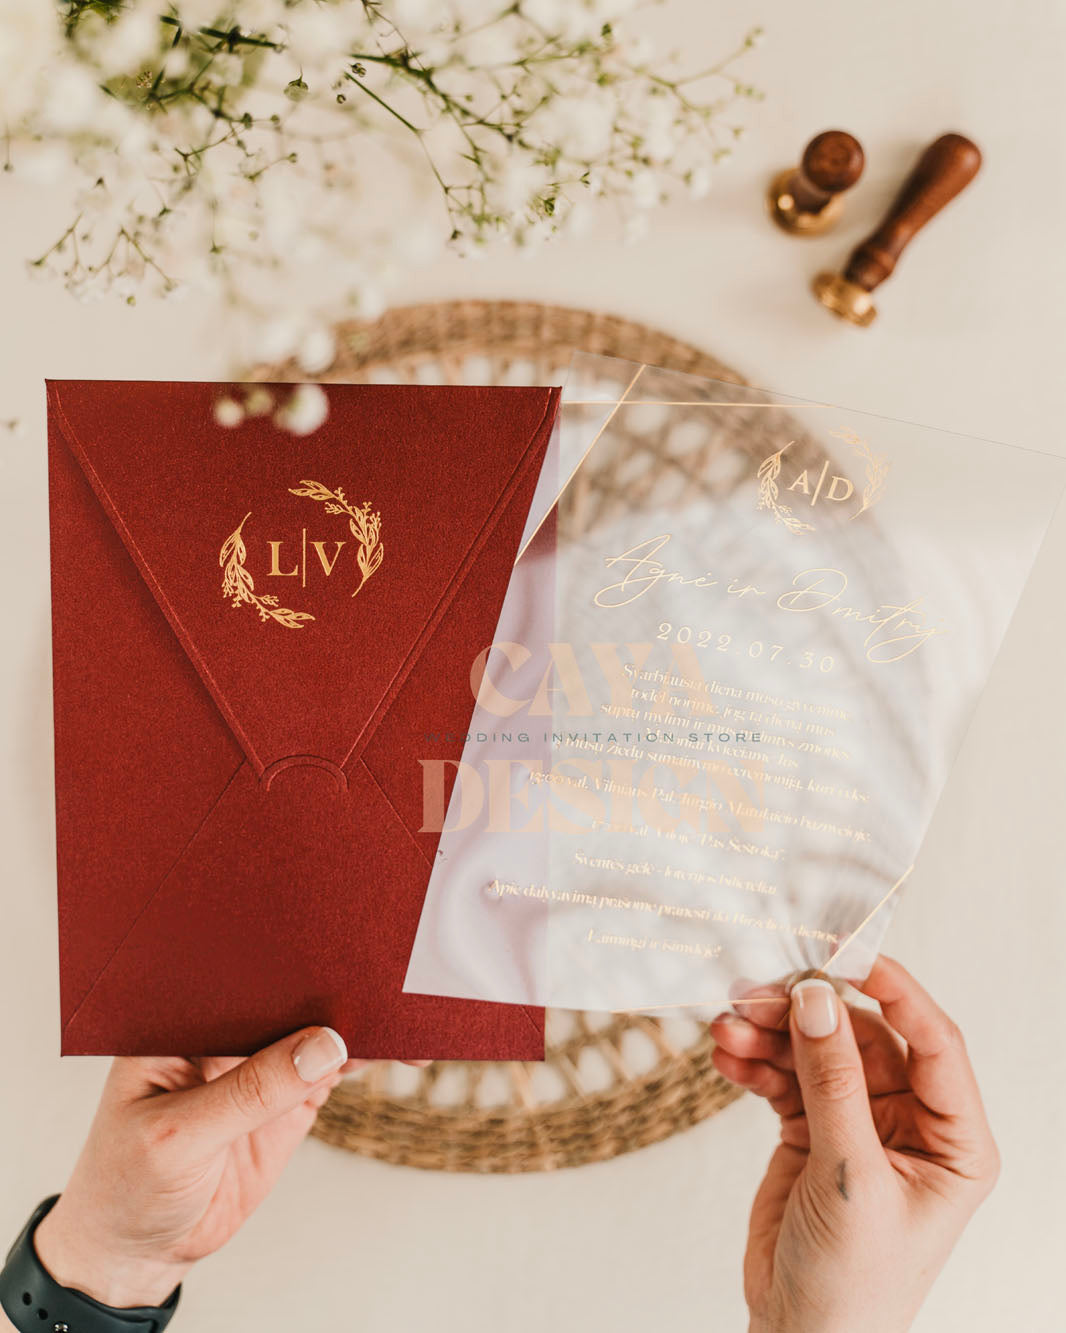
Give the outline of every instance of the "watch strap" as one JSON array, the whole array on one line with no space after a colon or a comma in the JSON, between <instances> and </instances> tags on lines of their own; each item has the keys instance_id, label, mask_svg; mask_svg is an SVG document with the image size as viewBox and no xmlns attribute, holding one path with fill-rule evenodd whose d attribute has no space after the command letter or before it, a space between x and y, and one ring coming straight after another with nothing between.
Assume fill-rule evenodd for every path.
<instances>
[{"instance_id":1,"label":"watch strap","mask_svg":"<svg viewBox=\"0 0 1066 1333\"><path fill-rule=\"evenodd\" d=\"M33 1239L36 1228L59 1199L56 1194L39 1205L11 1249L0 1275L0 1305L19 1333L163 1333L178 1306L181 1290L179 1285L162 1307L115 1308L104 1305L82 1292L61 1286L44 1268L35 1250Z\"/></svg>"}]
</instances>

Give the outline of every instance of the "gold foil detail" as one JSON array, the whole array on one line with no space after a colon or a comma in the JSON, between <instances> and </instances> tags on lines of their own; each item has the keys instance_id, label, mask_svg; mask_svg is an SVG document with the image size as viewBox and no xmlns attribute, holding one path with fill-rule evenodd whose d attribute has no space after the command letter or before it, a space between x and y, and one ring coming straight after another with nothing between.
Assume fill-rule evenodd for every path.
<instances>
[{"instance_id":1,"label":"gold foil detail","mask_svg":"<svg viewBox=\"0 0 1066 1333\"><path fill-rule=\"evenodd\" d=\"M765 459L757 471L758 489L757 508L769 510L777 520L793 533L800 533L813 530L813 525L805 522L795 516L790 506L780 501L777 480L781 470L781 460L784 453L794 441L790 442Z\"/></svg>"},{"instance_id":2,"label":"gold foil detail","mask_svg":"<svg viewBox=\"0 0 1066 1333\"><path fill-rule=\"evenodd\" d=\"M856 518L875 503L883 490L891 464L887 459L874 453L866 440L847 429L830 433L848 443L865 462L866 485L863 491L861 507L851 518Z\"/></svg>"},{"instance_id":3,"label":"gold foil detail","mask_svg":"<svg viewBox=\"0 0 1066 1333\"><path fill-rule=\"evenodd\" d=\"M224 568L222 595L231 601L232 607L236 609L243 604L254 605L262 622L272 619L287 628L303 628L303 622L315 619L311 614L278 606L277 596L255 594L253 577L245 566L247 552L242 536L242 530L250 515L250 510L235 530L225 540L219 553L219 565Z\"/></svg>"},{"instance_id":4,"label":"gold foil detail","mask_svg":"<svg viewBox=\"0 0 1066 1333\"><path fill-rule=\"evenodd\" d=\"M757 509L768 509L779 523L795 534L814 531L815 526L798 518L790 506L781 501L778 483L784 453L796 441L790 441L761 462L757 472ZM891 464L887 459L873 452L866 440L851 431L843 430L829 433L848 444L865 465L865 482L859 507L851 517L851 522L875 504L883 492ZM846 478L834 476L831 482L843 481L850 487L846 496L835 496L831 485L826 498L832 500L847 500L854 491L854 485ZM819 498L828 464L827 459L810 502L812 509ZM796 489L798 482L802 481L801 494L808 494L805 471L788 489Z\"/></svg>"},{"instance_id":5,"label":"gold foil detail","mask_svg":"<svg viewBox=\"0 0 1066 1333\"><path fill-rule=\"evenodd\" d=\"M371 576L380 568L384 554L384 547L380 540L381 520L379 512L371 510L371 502L367 501L358 509L350 505L342 489L330 490L321 483L313 480L301 480L298 488L290 488L290 494L306 497L325 504L326 512L334 514L345 513L349 519L349 529L359 545L357 564L362 577L352 596L356 596Z\"/></svg>"},{"instance_id":6,"label":"gold foil detail","mask_svg":"<svg viewBox=\"0 0 1066 1333\"><path fill-rule=\"evenodd\" d=\"M219 564L224 570L222 593L236 610L243 604L254 605L262 622L273 620L287 628L302 628L304 622L316 619L310 613L281 607L277 596L255 593L253 577L246 567L247 551L242 535L243 528L251 514L249 510L235 530L225 540L219 553ZM298 488L289 488L289 493L324 503L327 512L348 515L350 532L358 544L356 559L361 579L351 596L356 596L368 579L382 566L384 547L380 539L381 513L372 510L370 500L358 508L352 507L340 486L333 491L314 480L301 480ZM311 544L316 549L327 576L332 572L342 542L338 542L333 562L328 564L320 541ZM291 574L301 573L301 586L306 586L307 539L303 529L301 571L293 570ZM276 566L281 542L272 542L274 568L271 573L283 573Z\"/></svg>"}]
</instances>

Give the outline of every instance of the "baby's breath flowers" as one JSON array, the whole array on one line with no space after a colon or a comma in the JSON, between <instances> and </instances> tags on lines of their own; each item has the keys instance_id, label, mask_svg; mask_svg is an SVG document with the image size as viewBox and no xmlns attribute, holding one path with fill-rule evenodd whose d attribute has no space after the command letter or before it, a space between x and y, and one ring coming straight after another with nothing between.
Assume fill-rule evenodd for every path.
<instances>
[{"instance_id":1,"label":"baby's breath flowers","mask_svg":"<svg viewBox=\"0 0 1066 1333\"><path fill-rule=\"evenodd\" d=\"M299 384L293 391L277 414L277 418L280 425L294 434L303 435L311 434L323 423L328 413L328 401L322 387L316 384Z\"/></svg>"},{"instance_id":2,"label":"baby's breath flowers","mask_svg":"<svg viewBox=\"0 0 1066 1333\"><path fill-rule=\"evenodd\" d=\"M290 389L281 390L277 403L272 392L263 386L254 386L238 397L227 394L218 398L214 405L213 414L216 424L228 428L238 427L249 417L271 414L276 424L293 435L305 435L313 433L325 420L328 414L328 399L320 384L301 383Z\"/></svg>"},{"instance_id":3,"label":"baby's breath flowers","mask_svg":"<svg viewBox=\"0 0 1066 1333\"><path fill-rule=\"evenodd\" d=\"M236 399L228 395L219 398L214 405L214 418L217 424L227 428L231 428L241 424L247 412L243 404Z\"/></svg>"},{"instance_id":4,"label":"baby's breath flowers","mask_svg":"<svg viewBox=\"0 0 1066 1333\"><path fill-rule=\"evenodd\" d=\"M634 0L94 0L0 0L0 165L29 179L75 186L71 223L30 261L35 271L56 273L84 301L108 294L132 305L144 293L173 297L190 288L208 291L243 316L244 357L273 361L294 356L308 375L326 369L334 353L328 326L340 316L380 312L392 277L447 245L472 254L500 240L528 248L584 221L593 200L613 200L632 233L649 211L678 189L702 197L741 131L736 104L759 93L735 74L735 61L760 35L754 29L723 59L686 71L676 56L660 57L625 25Z\"/></svg>"}]
</instances>

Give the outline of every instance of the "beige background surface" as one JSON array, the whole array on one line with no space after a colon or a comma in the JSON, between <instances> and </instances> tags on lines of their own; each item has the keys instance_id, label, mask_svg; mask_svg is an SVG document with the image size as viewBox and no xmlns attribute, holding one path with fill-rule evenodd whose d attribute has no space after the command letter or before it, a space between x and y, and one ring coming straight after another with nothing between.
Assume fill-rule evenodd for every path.
<instances>
[{"instance_id":1,"label":"beige background surface","mask_svg":"<svg viewBox=\"0 0 1066 1333\"><path fill-rule=\"evenodd\" d=\"M764 386L1066 454L1061 421L1064 272L1063 61L1066 6L1046 0L1008 7L985 0L899 0L894 4L675 1L651 17L668 41L717 56L755 19L769 34L748 65L768 100L750 111L751 136L710 199L659 216L651 238L633 247L593 239L550 249L532 263L505 257L471 265L452 260L409 278L398 300L466 295L528 297L599 307L654 323L709 347ZM748 1206L776 1133L771 1116L749 1098L690 1133L622 1160L553 1177L460 1179L390 1168L305 1144L274 1197L226 1253L193 1276L181 1325L203 1333L319 1327L476 1333L744 1329L740 1265ZM1066 712L1060 702L1066 659L1062 590L1066 516L1058 516L961 753L889 942L965 1028L1004 1154L1004 1179L957 1249L916 1326L925 1333L1023 1328L1040 1333L1062 1327L1061 1258L1065 1246L1064 993L1060 960L1066 925L1060 870ZM0 438L2 577L0 682L2 895L0 932L0 1238L13 1234L33 1204L61 1183L83 1135L105 1066L97 1060L59 1061L54 906L43 377L216 378L226 363L205 309L78 307L57 288L28 283L17 260L51 238L62 215L51 199L4 183L0 272L3 350L0 416L25 418L25 439ZM833 322L804 291L815 269L838 260L870 225L923 144L950 127L973 134L987 154L980 180L916 245L881 301L882 318L866 333ZM780 237L761 215L764 178L795 158L807 135L835 123L856 132L868 150L868 175L842 232L807 242Z\"/></svg>"}]
</instances>

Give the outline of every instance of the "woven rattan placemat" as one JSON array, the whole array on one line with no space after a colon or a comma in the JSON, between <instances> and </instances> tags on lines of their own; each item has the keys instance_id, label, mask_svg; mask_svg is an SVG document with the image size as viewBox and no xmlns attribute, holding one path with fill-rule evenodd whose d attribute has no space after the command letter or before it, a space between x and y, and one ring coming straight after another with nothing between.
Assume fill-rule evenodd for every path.
<instances>
[{"instance_id":1,"label":"woven rattan placemat","mask_svg":"<svg viewBox=\"0 0 1066 1333\"><path fill-rule=\"evenodd\" d=\"M741 1094L714 1072L707 1025L690 1020L553 1011L548 1014L546 1064L440 1063L421 1070L379 1062L341 1084L323 1109L313 1131L321 1140L380 1160L429 1169L474 1172L542 1171L602 1160L657 1142L710 1116ZM337 329L338 359L322 381L383 382L561 384L571 351L584 350L738 383L740 377L708 353L648 326L614 316L529 302L466 301L416 305L391 310L373 323L348 323ZM262 371L259 377L291 381L305 378L294 364ZM646 445L634 440L634 462Z\"/></svg>"}]
</instances>

